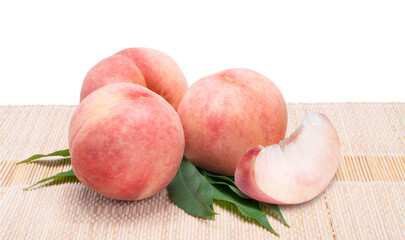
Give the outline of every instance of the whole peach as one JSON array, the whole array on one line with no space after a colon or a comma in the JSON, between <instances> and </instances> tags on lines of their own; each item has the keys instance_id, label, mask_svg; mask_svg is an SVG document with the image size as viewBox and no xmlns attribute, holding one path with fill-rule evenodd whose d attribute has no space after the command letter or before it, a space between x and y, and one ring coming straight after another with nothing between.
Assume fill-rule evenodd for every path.
<instances>
[{"instance_id":1,"label":"whole peach","mask_svg":"<svg viewBox=\"0 0 405 240\"><path fill-rule=\"evenodd\" d=\"M264 76L252 70L239 68L226 70L203 78L194 83L185 94L177 110L182 123L185 136L185 156L197 166L216 173L233 176L239 159L250 149L257 145L270 145L278 142L284 138L287 124L287 110L285 100L276 85Z\"/></svg>"},{"instance_id":2,"label":"whole peach","mask_svg":"<svg viewBox=\"0 0 405 240\"><path fill-rule=\"evenodd\" d=\"M163 52L154 49L146 48L129 48L121 51L112 56L102 60L89 70L85 77L82 86L80 99L81 101L90 93L99 88L108 84L120 82L131 82L146 87L151 90L160 95L176 109L185 92L188 88L187 82L181 70L175 61Z\"/></svg>"},{"instance_id":3,"label":"whole peach","mask_svg":"<svg viewBox=\"0 0 405 240\"><path fill-rule=\"evenodd\" d=\"M71 156L71 161L74 173L83 184L105 196L116 199L125 200L137 200L151 197L166 187L174 177L181 162L184 150L184 135L180 120L175 110L160 96L144 87L130 83L117 83L107 85L98 89L86 97L80 104L74 113L70 123L69 132L69 148Z\"/></svg>"}]
</instances>

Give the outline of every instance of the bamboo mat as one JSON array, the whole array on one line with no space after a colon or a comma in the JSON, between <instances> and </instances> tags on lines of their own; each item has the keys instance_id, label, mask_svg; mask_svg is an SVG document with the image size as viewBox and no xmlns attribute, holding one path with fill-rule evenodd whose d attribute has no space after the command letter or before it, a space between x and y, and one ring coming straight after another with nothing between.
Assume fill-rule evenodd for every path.
<instances>
[{"instance_id":1,"label":"bamboo mat","mask_svg":"<svg viewBox=\"0 0 405 240\"><path fill-rule=\"evenodd\" d=\"M228 204L215 204L215 211L220 212L215 221L198 219L185 213L170 201L166 189L149 199L136 202L118 201L103 197L77 182L68 181L61 185L46 184L29 191L21 190L40 179L71 169L68 160L55 158L18 166L14 163L37 153L47 153L68 147L67 135L69 121L76 106L38 106L0 106L0 206L0 239L219 239L277 239L277 237L248 219L244 219L234 213L235 208ZM269 216L270 223L280 234L280 239L405 239L405 103L331 103L315 104L288 104L289 116L288 133L294 130L307 112L317 111L325 113L337 128L342 144L341 164L334 180L322 194L310 202L294 206L282 206L281 211L292 228L287 228L274 218Z\"/></svg>"}]
</instances>

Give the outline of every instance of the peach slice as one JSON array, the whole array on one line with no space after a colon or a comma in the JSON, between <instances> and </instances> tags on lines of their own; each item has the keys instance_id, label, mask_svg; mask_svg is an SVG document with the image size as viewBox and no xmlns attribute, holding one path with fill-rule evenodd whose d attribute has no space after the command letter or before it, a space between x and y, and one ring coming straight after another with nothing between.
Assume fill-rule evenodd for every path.
<instances>
[{"instance_id":1,"label":"peach slice","mask_svg":"<svg viewBox=\"0 0 405 240\"><path fill-rule=\"evenodd\" d=\"M247 152L239 161L235 173L235 180L236 184L241 191L247 195L259 201L277 204L296 204L308 201L314 198L322 192L332 180L338 168L340 156L340 143L337 131L329 119L323 113L310 113L304 117L300 126L287 138L276 144L265 147L257 146Z\"/></svg>"}]
</instances>

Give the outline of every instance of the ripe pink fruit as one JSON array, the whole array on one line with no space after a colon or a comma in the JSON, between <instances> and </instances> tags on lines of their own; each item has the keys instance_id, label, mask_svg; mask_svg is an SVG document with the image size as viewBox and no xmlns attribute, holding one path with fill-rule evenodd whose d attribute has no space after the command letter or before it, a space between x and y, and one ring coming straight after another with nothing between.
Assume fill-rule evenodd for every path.
<instances>
[{"instance_id":1,"label":"ripe pink fruit","mask_svg":"<svg viewBox=\"0 0 405 240\"><path fill-rule=\"evenodd\" d=\"M338 168L340 155L340 144L337 132L330 120L324 114L318 113L309 113L303 120L301 125L286 139L277 144L266 147L258 146L252 149L242 157L237 166L235 174L235 182L239 189L247 195L257 200L270 203L279 204L297 204L311 200L322 192L332 180Z\"/></svg>"},{"instance_id":2,"label":"ripe pink fruit","mask_svg":"<svg viewBox=\"0 0 405 240\"><path fill-rule=\"evenodd\" d=\"M137 84L145 87L160 95L176 109L188 87L187 82L180 68L172 58L162 52L154 49L144 48L129 48L121 51L112 56L102 60L89 70L83 82L80 100L81 101L89 94L99 88L108 84L123 82L128 82Z\"/></svg>"},{"instance_id":3,"label":"ripe pink fruit","mask_svg":"<svg viewBox=\"0 0 405 240\"><path fill-rule=\"evenodd\" d=\"M186 145L185 150L185 156L197 166L216 173L232 176L235 172L236 166L239 160L248 150L257 145L270 145L278 142L284 138L287 124L287 113L286 104L282 95L276 85L264 76L252 70L246 69L229 69L203 78L192 85L184 96L178 108L178 113L184 129Z\"/></svg>"},{"instance_id":4,"label":"ripe pink fruit","mask_svg":"<svg viewBox=\"0 0 405 240\"><path fill-rule=\"evenodd\" d=\"M151 197L166 187L174 177L181 162L184 150L184 135L180 120L172 106L160 96L144 87L130 83L116 83L104 86L91 93L80 103L71 120L69 130L69 148L71 156L71 161L74 173L83 184L105 196L116 199L125 200L137 200Z\"/></svg>"}]
</instances>

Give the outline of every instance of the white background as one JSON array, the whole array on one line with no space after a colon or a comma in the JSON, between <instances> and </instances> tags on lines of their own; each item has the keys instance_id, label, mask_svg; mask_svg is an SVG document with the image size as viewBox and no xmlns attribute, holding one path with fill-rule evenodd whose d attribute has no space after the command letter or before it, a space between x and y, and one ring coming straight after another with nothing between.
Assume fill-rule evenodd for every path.
<instances>
[{"instance_id":1,"label":"white background","mask_svg":"<svg viewBox=\"0 0 405 240\"><path fill-rule=\"evenodd\" d=\"M82 80L88 70L100 60L128 47L148 47L160 50L171 56L181 67L190 85L201 77L229 68L238 67L250 68L265 75L277 84L288 102L405 101L405 1L361 1L357 0L321 1L204 1L178 1L174 0L158 1L145 0L141 1L37 1L0 1L0 104L78 104Z\"/></svg>"}]
</instances>

